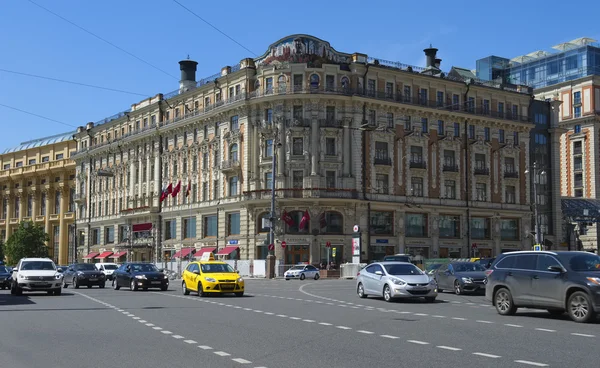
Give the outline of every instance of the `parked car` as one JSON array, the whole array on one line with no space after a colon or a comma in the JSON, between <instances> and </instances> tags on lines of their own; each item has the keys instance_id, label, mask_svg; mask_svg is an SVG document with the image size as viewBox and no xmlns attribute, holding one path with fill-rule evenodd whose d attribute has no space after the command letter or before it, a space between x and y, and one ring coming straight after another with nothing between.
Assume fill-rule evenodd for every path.
<instances>
[{"instance_id":1,"label":"parked car","mask_svg":"<svg viewBox=\"0 0 600 368\"><path fill-rule=\"evenodd\" d=\"M168 290L169 282L168 276L158 270L155 265L146 263L125 263L114 271L112 283L113 289L118 290L122 287L129 287L131 291L136 291L140 288L147 290L150 288L158 288L164 291Z\"/></svg>"},{"instance_id":2,"label":"parked car","mask_svg":"<svg viewBox=\"0 0 600 368\"><path fill-rule=\"evenodd\" d=\"M97 270L94 264L80 263L76 264L70 265L64 273L63 271L63 287L66 288L72 284L74 288L78 288L81 286L86 286L90 288L96 284L99 288L104 288L106 280L104 274Z\"/></svg>"},{"instance_id":3,"label":"parked car","mask_svg":"<svg viewBox=\"0 0 600 368\"><path fill-rule=\"evenodd\" d=\"M46 291L48 294L61 295L62 279L62 274L58 272L55 264L50 258L22 258L12 271L12 279L11 294L16 295L22 295L23 291L35 292L38 291Z\"/></svg>"},{"instance_id":4,"label":"parked car","mask_svg":"<svg viewBox=\"0 0 600 368\"><path fill-rule=\"evenodd\" d=\"M115 263L96 263L95 266L100 272L104 274L106 279L111 280L112 280L112 276L115 270L118 269L119 265Z\"/></svg>"},{"instance_id":5,"label":"parked car","mask_svg":"<svg viewBox=\"0 0 600 368\"><path fill-rule=\"evenodd\" d=\"M430 279L423 271L411 263L405 262L377 262L369 265L360 271L357 277L357 293L360 298L365 298L370 295L377 296L383 296L384 300L389 302L396 298L423 298L428 302L434 302L438 294L435 280Z\"/></svg>"},{"instance_id":6,"label":"parked car","mask_svg":"<svg viewBox=\"0 0 600 368\"><path fill-rule=\"evenodd\" d=\"M311 278L317 280L321 277L318 269L312 265L306 265L302 264L298 265L292 267L284 272L284 276L285 280L298 279L303 280L307 278Z\"/></svg>"},{"instance_id":7,"label":"parked car","mask_svg":"<svg viewBox=\"0 0 600 368\"><path fill-rule=\"evenodd\" d=\"M189 263L182 275L182 291L184 295L189 295L190 291L196 292L200 296L205 296L209 294L221 294L232 293L238 297L243 297L245 289L245 284L244 280L228 263L215 260L211 253L208 260L202 260Z\"/></svg>"},{"instance_id":8,"label":"parked car","mask_svg":"<svg viewBox=\"0 0 600 368\"><path fill-rule=\"evenodd\" d=\"M441 266L435 271L434 276L438 286L438 292L442 292L444 290L452 290L458 295L468 292L476 292L485 288L484 280L486 276L484 267L477 263L471 262L451 262Z\"/></svg>"},{"instance_id":9,"label":"parked car","mask_svg":"<svg viewBox=\"0 0 600 368\"><path fill-rule=\"evenodd\" d=\"M6 266L2 265L0 265L0 287L2 290L9 289L11 288L12 278L12 273Z\"/></svg>"},{"instance_id":10,"label":"parked car","mask_svg":"<svg viewBox=\"0 0 600 368\"><path fill-rule=\"evenodd\" d=\"M551 315L562 315L566 311L572 320L576 322L591 322L600 311L600 256L592 253L575 251L517 251L499 255L490 269L486 271L486 299L493 304L500 315L512 315L521 307L527 308L546 309Z\"/></svg>"},{"instance_id":11,"label":"parked car","mask_svg":"<svg viewBox=\"0 0 600 368\"><path fill-rule=\"evenodd\" d=\"M385 256L384 255L383 262L397 261L395 262L405 262L412 263L412 256L411 256L407 254L397 254L393 255L389 255Z\"/></svg>"}]
</instances>

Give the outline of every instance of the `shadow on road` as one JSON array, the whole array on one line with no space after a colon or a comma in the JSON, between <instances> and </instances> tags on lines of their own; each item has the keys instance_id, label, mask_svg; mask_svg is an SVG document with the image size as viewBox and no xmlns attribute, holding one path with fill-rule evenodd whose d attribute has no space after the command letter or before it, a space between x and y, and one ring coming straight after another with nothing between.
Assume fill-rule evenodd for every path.
<instances>
[{"instance_id":1,"label":"shadow on road","mask_svg":"<svg viewBox=\"0 0 600 368\"><path fill-rule=\"evenodd\" d=\"M5 311L5 309L1 309L1 307L5 306L24 305L32 305L36 304L35 302L31 300L28 296L24 295L25 296L15 296L10 294L6 294L2 293L4 294L0 294L0 311Z\"/></svg>"},{"instance_id":2,"label":"shadow on road","mask_svg":"<svg viewBox=\"0 0 600 368\"><path fill-rule=\"evenodd\" d=\"M554 316L544 311L537 311L529 310L524 312L519 311L511 317L526 317L540 319L561 320L569 322L573 322L570 318L566 313L562 315L558 316ZM593 324L600 325L600 316L597 316L596 319L586 324Z\"/></svg>"}]
</instances>

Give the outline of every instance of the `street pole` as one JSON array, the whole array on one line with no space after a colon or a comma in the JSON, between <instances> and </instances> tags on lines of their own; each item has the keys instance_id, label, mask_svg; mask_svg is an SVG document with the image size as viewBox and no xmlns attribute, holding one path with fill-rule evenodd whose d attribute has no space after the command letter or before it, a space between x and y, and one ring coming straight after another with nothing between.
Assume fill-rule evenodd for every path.
<instances>
[{"instance_id":1,"label":"street pole","mask_svg":"<svg viewBox=\"0 0 600 368\"><path fill-rule=\"evenodd\" d=\"M276 184L275 186L276 168L276 150L277 148L274 139L273 143L272 162L272 171L271 194L271 206L270 213L271 211L270 221L269 244L273 244L273 251L269 250L269 254L274 256L275 248L274 230L276 214L275 213L275 192Z\"/></svg>"},{"instance_id":2,"label":"street pole","mask_svg":"<svg viewBox=\"0 0 600 368\"><path fill-rule=\"evenodd\" d=\"M537 185L538 169L537 162L534 162L533 167L534 178L533 179L533 190L534 218L535 240L535 244L541 244L540 239L540 235L541 235L538 218L537 194Z\"/></svg>"}]
</instances>

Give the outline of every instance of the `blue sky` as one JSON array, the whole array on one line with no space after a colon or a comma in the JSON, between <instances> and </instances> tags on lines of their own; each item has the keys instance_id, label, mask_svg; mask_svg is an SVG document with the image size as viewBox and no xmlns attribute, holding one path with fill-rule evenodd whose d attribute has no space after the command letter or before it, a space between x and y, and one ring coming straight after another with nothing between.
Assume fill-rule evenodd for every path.
<instances>
[{"instance_id":1,"label":"blue sky","mask_svg":"<svg viewBox=\"0 0 600 368\"><path fill-rule=\"evenodd\" d=\"M118 93L33 78L0 71L0 103L63 122L67 125L49 121L0 106L1 127L0 151L23 141L69 131L89 121L97 121L126 109L133 103L160 92L169 92L178 88L179 70L178 61L189 56L199 62L197 79L214 74L226 65L233 65L243 58L254 56L184 9L171 0L105 0L96 2L79 0L32 0L171 75L166 74L111 46L26 0L3 0L0 15L0 69L95 85L137 93L142 95ZM454 2L431 0L427 2L411 1L380 2L383 6L363 1L334 1L270 2L177 0L258 55L264 54L270 44L287 35L298 33L310 34L330 42L335 49L344 52L361 52L378 58L423 66L424 58L422 50L430 44L440 49L438 56L442 58L442 69L447 70L453 65L474 69L476 59L490 55L512 57L538 50L550 50L552 45L585 36L600 39L596 16L600 10L600 2L590 0L582 3L575 17L564 18L564 2L506 1L502 3L466 0Z\"/></svg>"}]
</instances>

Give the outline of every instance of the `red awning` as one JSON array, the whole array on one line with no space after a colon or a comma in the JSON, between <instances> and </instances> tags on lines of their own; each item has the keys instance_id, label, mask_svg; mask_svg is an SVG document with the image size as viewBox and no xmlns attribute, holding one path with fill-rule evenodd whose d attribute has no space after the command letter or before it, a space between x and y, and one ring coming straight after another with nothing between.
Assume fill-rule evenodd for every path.
<instances>
[{"instance_id":1,"label":"red awning","mask_svg":"<svg viewBox=\"0 0 600 368\"><path fill-rule=\"evenodd\" d=\"M191 253L194 249L195 248L182 248L181 250L175 253L172 257L173 258L181 258L185 257Z\"/></svg>"},{"instance_id":2,"label":"red awning","mask_svg":"<svg viewBox=\"0 0 600 368\"><path fill-rule=\"evenodd\" d=\"M95 258L100 259L104 259L111 255L112 254L114 253L111 251L106 251L104 252L103 252Z\"/></svg>"},{"instance_id":3,"label":"red awning","mask_svg":"<svg viewBox=\"0 0 600 368\"><path fill-rule=\"evenodd\" d=\"M205 253L211 253L215 251L216 247L206 247L197 250L194 256L196 258L200 258Z\"/></svg>"},{"instance_id":4,"label":"red awning","mask_svg":"<svg viewBox=\"0 0 600 368\"><path fill-rule=\"evenodd\" d=\"M110 258L115 259L117 259L127 254L127 251L121 251L116 253L111 256L110 257Z\"/></svg>"},{"instance_id":5,"label":"red awning","mask_svg":"<svg viewBox=\"0 0 600 368\"><path fill-rule=\"evenodd\" d=\"M240 248L237 246L227 246L218 252L217 251L216 255L227 255Z\"/></svg>"},{"instance_id":6,"label":"red awning","mask_svg":"<svg viewBox=\"0 0 600 368\"><path fill-rule=\"evenodd\" d=\"M92 259L99 255L101 253L97 252L92 252L82 258L85 259Z\"/></svg>"},{"instance_id":7,"label":"red awning","mask_svg":"<svg viewBox=\"0 0 600 368\"><path fill-rule=\"evenodd\" d=\"M134 224L132 227L133 232L150 231L152 228L152 223L143 223L141 224Z\"/></svg>"}]
</instances>

